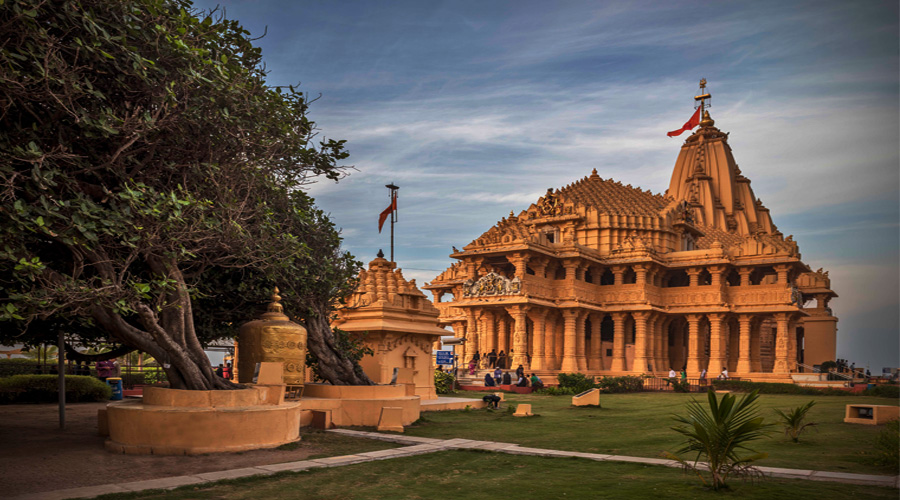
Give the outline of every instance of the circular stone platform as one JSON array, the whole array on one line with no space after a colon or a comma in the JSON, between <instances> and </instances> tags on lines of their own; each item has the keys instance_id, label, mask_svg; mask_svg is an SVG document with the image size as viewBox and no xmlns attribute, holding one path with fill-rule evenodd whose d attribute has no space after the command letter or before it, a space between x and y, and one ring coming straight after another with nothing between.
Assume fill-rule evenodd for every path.
<instances>
[{"instance_id":1,"label":"circular stone platform","mask_svg":"<svg viewBox=\"0 0 900 500\"><path fill-rule=\"evenodd\" d=\"M112 452L132 454L189 455L219 452L232 452L275 447L298 440L301 414L300 401L280 404L266 404L267 389L263 387L229 391L190 391L149 387L144 389L143 400L129 400L109 404L106 409L109 438L106 442L106 449Z\"/></svg>"}]
</instances>

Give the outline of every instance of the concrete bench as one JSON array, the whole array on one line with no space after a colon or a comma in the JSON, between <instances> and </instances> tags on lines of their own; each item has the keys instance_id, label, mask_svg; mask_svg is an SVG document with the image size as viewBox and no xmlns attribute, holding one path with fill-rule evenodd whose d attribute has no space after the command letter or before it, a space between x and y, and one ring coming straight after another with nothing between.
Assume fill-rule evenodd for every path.
<instances>
[{"instance_id":1,"label":"concrete bench","mask_svg":"<svg viewBox=\"0 0 900 500\"><path fill-rule=\"evenodd\" d=\"M886 405L856 404L846 404L844 423L851 423L875 425L883 424L891 420L900 418L900 407L896 406Z\"/></svg>"}]
</instances>

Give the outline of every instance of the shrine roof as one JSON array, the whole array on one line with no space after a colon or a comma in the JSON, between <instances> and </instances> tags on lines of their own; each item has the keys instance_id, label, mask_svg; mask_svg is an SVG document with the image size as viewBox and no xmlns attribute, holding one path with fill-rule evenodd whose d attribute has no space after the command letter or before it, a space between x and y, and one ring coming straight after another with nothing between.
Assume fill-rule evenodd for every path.
<instances>
[{"instance_id":1,"label":"shrine roof","mask_svg":"<svg viewBox=\"0 0 900 500\"><path fill-rule=\"evenodd\" d=\"M657 216L672 201L661 195L610 179L602 179L594 168L591 175L583 178L558 190L557 194L578 204L595 209L600 213L620 215Z\"/></svg>"}]
</instances>

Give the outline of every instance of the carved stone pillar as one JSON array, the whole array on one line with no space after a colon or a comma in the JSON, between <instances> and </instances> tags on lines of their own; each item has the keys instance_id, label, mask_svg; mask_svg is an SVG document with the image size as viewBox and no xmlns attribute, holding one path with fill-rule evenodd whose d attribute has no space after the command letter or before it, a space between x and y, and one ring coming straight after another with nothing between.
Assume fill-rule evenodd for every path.
<instances>
[{"instance_id":1,"label":"carved stone pillar","mask_svg":"<svg viewBox=\"0 0 900 500\"><path fill-rule=\"evenodd\" d=\"M517 253L510 254L509 258L510 262L515 266L515 276L519 278L520 280L524 280L526 275L527 264L529 260L528 254L524 253Z\"/></svg>"},{"instance_id":2,"label":"carved stone pillar","mask_svg":"<svg viewBox=\"0 0 900 500\"><path fill-rule=\"evenodd\" d=\"M649 266L644 264L632 266L636 274L636 284L640 285L645 286L647 285L647 281Z\"/></svg>"},{"instance_id":3,"label":"carved stone pillar","mask_svg":"<svg viewBox=\"0 0 900 500\"><path fill-rule=\"evenodd\" d=\"M466 308L466 336L465 351L468 358L463 361L467 364L478 349L478 336L476 314L475 310L472 308Z\"/></svg>"},{"instance_id":4,"label":"carved stone pillar","mask_svg":"<svg viewBox=\"0 0 900 500\"><path fill-rule=\"evenodd\" d=\"M497 344L497 330L496 326L495 315L493 311L487 310L484 315L486 341L485 346L485 353L490 353L491 350L499 351Z\"/></svg>"},{"instance_id":5,"label":"carved stone pillar","mask_svg":"<svg viewBox=\"0 0 900 500\"><path fill-rule=\"evenodd\" d=\"M626 270L626 266L622 266L613 266L610 268L613 273L614 277L614 285L622 285L624 282L624 275Z\"/></svg>"},{"instance_id":6,"label":"carved stone pillar","mask_svg":"<svg viewBox=\"0 0 900 500\"><path fill-rule=\"evenodd\" d=\"M699 286L699 276L702 270L701 268L688 268L686 271L689 276L690 280L689 287L695 287Z\"/></svg>"},{"instance_id":7,"label":"carved stone pillar","mask_svg":"<svg viewBox=\"0 0 900 500\"><path fill-rule=\"evenodd\" d=\"M708 364L708 371L714 373L718 372L727 365L725 345L726 345L722 332L722 323L724 319L724 314L718 313L707 314L710 324L710 356Z\"/></svg>"},{"instance_id":8,"label":"carved stone pillar","mask_svg":"<svg viewBox=\"0 0 900 500\"><path fill-rule=\"evenodd\" d=\"M497 327L497 334L498 344L497 348L498 352L501 350L508 352L510 348L509 335L509 324L505 314L499 312L498 316Z\"/></svg>"},{"instance_id":9,"label":"carved stone pillar","mask_svg":"<svg viewBox=\"0 0 900 500\"><path fill-rule=\"evenodd\" d=\"M717 290L721 289L724 283L723 277L724 277L727 268L724 266L711 266L707 268L711 275L711 285Z\"/></svg>"},{"instance_id":10,"label":"carved stone pillar","mask_svg":"<svg viewBox=\"0 0 900 500\"><path fill-rule=\"evenodd\" d=\"M763 372L762 363L762 349L763 321L757 321L755 327L751 326L750 355L750 364L752 372Z\"/></svg>"},{"instance_id":11,"label":"carved stone pillar","mask_svg":"<svg viewBox=\"0 0 900 500\"><path fill-rule=\"evenodd\" d=\"M468 344L468 338L465 344L452 346L454 353L457 357L459 367L467 366L468 359L466 359L467 353L466 345ZM466 322L462 321L457 321L453 323L454 337L462 339L463 338L467 338L466 329Z\"/></svg>"},{"instance_id":12,"label":"carved stone pillar","mask_svg":"<svg viewBox=\"0 0 900 500\"><path fill-rule=\"evenodd\" d=\"M750 346L751 338L751 330L752 316L748 315L739 315L738 319L739 323L739 351L737 369L737 373L743 376L751 372ZM743 274L742 276L742 284L743 282Z\"/></svg>"},{"instance_id":13,"label":"carved stone pillar","mask_svg":"<svg viewBox=\"0 0 900 500\"><path fill-rule=\"evenodd\" d=\"M514 351L511 366L516 367L521 364L527 370L529 370L526 350L527 346L526 313L529 307L525 306L517 305L515 306L507 307L507 311L513 319L514 323L513 347Z\"/></svg>"},{"instance_id":14,"label":"carved stone pillar","mask_svg":"<svg viewBox=\"0 0 900 500\"><path fill-rule=\"evenodd\" d=\"M650 313L645 311L631 313L635 322L635 342L633 363L631 371L638 373L648 373L648 363L649 359L648 352L648 343L647 326Z\"/></svg>"},{"instance_id":15,"label":"carved stone pillar","mask_svg":"<svg viewBox=\"0 0 900 500\"><path fill-rule=\"evenodd\" d=\"M577 320L580 315L578 310L574 309L567 309L562 311L564 319L564 332L563 357L560 370L564 372L577 372L578 368L576 358L576 326Z\"/></svg>"},{"instance_id":16,"label":"carved stone pillar","mask_svg":"<svg viewBox=\"0 0 900 500\"><path fill-rule=\"evenodd\" d=\"M547 309L543 308L537 308L532 310L530 315L534 326L533 337L533 349L531 367L532 370L539 370L546 369L546 358L545 351L546 343L545 336Z\"/></svg>"},{"instance_id":17,"label":"carved stone pillar","mask_svg":"<svg viewBox=\"0 0 900 500\"><path fill-rule=\"evenodd\" d=\"M695 314L688 314L686 318L688 322L688 356L686 368L687 372L691 375L695 374L699 375L700 371L700 352L699 323L702 316Z\"/></svg>"},{"instance_id":18,"label":"carved stone pillar","mask_svg":"<svg viewBox=\"0 0 900 500\"><path fill-rule=\"evenodd\" d=\"M791 316L787 313L780 313L775 315L777 327L775 346L775 360L773 373L782 374L786 374L790 373L790 366L788 360L788 338L789 332L787 327Z\"/></svg>"},{"instance_id":19,"label":"carved stone pillar","mask_svg":"<svg viewBox=\"0 0 900 500\"><path fill-rule=\"evenodd\" d=\"M787 286L789 279L789 272L792 266L786 265L775 265L774 268L777 274L777 283L783 285Z\"/></svg>"},{"instance_id":20,"label":"carved stone pillar","mask_svg":"<svg viewBox=\"0 0 900 500\"><path fill-rule=\"evenodd\" d=\"M626 371L625 343L625 321L626 313L616 312L611 315L614 322L614 332L613 355L611 370L618 372ZM620 272L616 279L619 280L621 276Z\"/></svg>"},{"instance_id":21,"label":"carved stone pillar","mask_svg":"<svg viewBox=\"0 0 900 500\"><path fill-rule=\"evenodd\" d=\"M602 314L593 314L591 317L591 344L590 353L588 361L589 369L594 370L604 370L601 335Z\"/></svg>"},{"instance_id":22,"label":"carved stone pillar","mask_svg":"<svg viewBox=\"0 0 900 500\"><path fill-rule=\"evenodd\" d=\"M576 362L579 372L583 372L587 371L587 362L585 354L586 344L586 338L585 321L588 315L588 311L581 311L576 320Z\"/></svg>"},{"instance_id":23,"label":"carved stone pillar","mask_svg":"<svg viewBox=\"0 0 900 500\"><path fill-rule=\"evenodd\" d=\"M546 269L549 262L549 258L541 256L543 257L533 257L529 260L530 266L535 273L535 275L542 278L546 277L545 274Z\"/></svg>"},{"instance_id":24,"label":"carved stone pillar","mask_svg":"<svg viewBox=\"0 0 900 500\"><path fill-rule=\"evenodd\" d=\"M748 286L751 284L750 277L753 271L753 268L746 267L742 267L737 269L740 276L740 286Z\"/></svg>"},{"instance_id":25,"label":"carved stone pillar","mask_svg":"<svg viewBox=\"0 0 900 500\"><path fill-rule=\"evenodd\" d=\"M558 365L557 366L556 346L555 342L556 336L556 331L558 327L556 316L551 319L548 312L548 317L545 317L544 346L544 369L556 369Z\"/></svg>"}]
</instances>

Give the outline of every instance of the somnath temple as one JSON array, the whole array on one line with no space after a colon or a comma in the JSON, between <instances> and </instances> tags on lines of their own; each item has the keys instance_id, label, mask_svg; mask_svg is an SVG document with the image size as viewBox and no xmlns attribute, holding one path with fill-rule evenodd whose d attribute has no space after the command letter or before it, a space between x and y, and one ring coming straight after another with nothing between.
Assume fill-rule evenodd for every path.
<instances>
[{"instance_id":1,"label":"somnath temple","mask_svg":"<svg viewBox=\"0 0 900 500\"><path fill-rule=\"evenodd\" d=\"M790 381L790 374L835 358L837 321L827 304L834 297L827 271L813 270L802 261L797 242L781 233L735 161L727 138L705 110L699 128L685 140L676 161L667 193L661 195L600 177L596 171L574 183L548 192L516 216L513 212L451 257L459 260L423 288L433 292L442 325L452 326L455 336L466 340L455 351L466 362L477 352L504 351L510 354L512 365L543 373L576 372L598 375L643 374L665 375L670 368L687 370L690 377L697 377L705 367L713 378L726 366L731 375L755 380Z\"/></svg>"}]
</instances>

